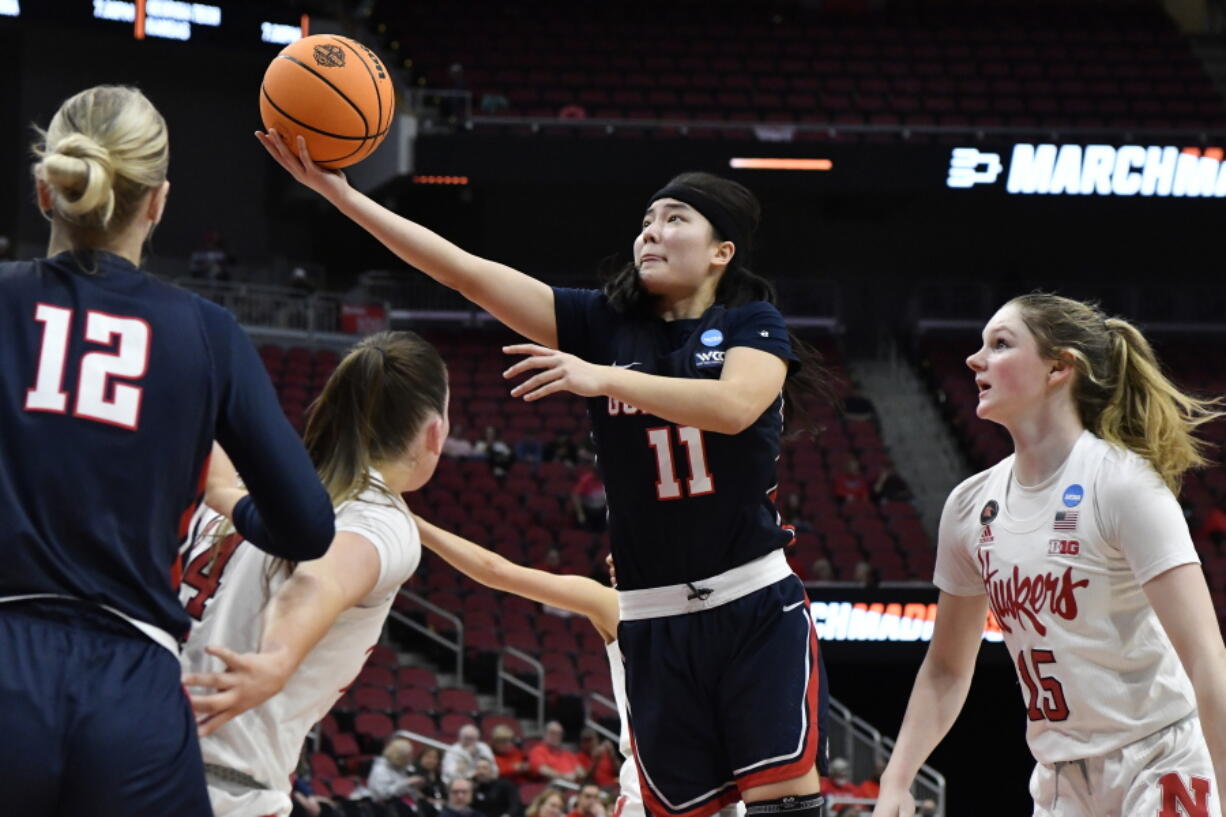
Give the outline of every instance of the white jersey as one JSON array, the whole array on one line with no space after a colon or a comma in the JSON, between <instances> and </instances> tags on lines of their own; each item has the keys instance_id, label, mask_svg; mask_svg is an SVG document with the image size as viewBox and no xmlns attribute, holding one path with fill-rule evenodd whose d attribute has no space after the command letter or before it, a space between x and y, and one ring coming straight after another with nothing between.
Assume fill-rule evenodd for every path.
<instances>
[{"instance_id":1,"label":"white jersey","mask_svg":"<svg viewBox=\"0 0 1226 817\"><path fill-rule=\"evenodd\" d=\"M421 545L416 525L402 500L371 487L356 499L339 505L336 512L336 531L358 533L374 547L380 558L380 575L373 590L360 604L341 613L339 618L293 674L282 691L258 707L240 715L200 742L205 762L240 772L269 788L264 790L222 784L210 778L210 796L216 817L252 817L271 814L288 815L291 809L290 780L309 729L327 713L359 672L377 641L398 588L412 575L420 561ZM271 597L289 576L285 570L273 570L275 559L234 536L223 543L210 569L215 530L223 519L205 508L195 519L181 599L196 621L181 659L186 672L223 671L223 662L204 653L205 645L221 645L241 653L258 651L262 633L262 615ZM192 574L203 572L207 580L192 582Z\"/></svg>"},{"instance_id":2,"label":"white jersey","mask_svg":"<svg viewBox=\"0 0 1226 817\"><path fill-rule=\"evenodd\" d=\"M1174 567L1199 561L1179 504L1148 462L1134 453L1111 445L1087 431L1078 439L1064 466L1045 489L1027 498L1012 477L1014 456L960 484L948 498L942 515L934 583L944 592L965 596L987 594L1018 674L1029 720L1027 736L1032 753L1043 764L1100 756L1154 733L1195 711L1194 691L1172 645L1141 588L1145 582ZM1027 505L1029 518L1018 518Z\"/></svg>"}]
</instances>

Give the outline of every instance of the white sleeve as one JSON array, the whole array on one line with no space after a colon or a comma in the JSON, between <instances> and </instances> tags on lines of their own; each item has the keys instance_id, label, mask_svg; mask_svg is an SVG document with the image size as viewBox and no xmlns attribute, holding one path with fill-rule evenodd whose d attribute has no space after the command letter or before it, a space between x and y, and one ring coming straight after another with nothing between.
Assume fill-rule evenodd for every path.
<instances>
[{"instance_id":1,"label":"white sleeve","mask_svg":"<svg viewBox=\"0 0 1226 817\"><path fill-rule=\"evenodd\" d=\"M1095 499L1100 529L1106 541L1118 546L1131 567L1138 583L1142 585L1158 575L1174 567L1200 561L1179 503L1149 463L1139 457L1129 456L1100 471Z\"/></svg>"},{"instance_id":2,"label":"white sleeve","mask_svg":"<svg viewBox=\"0 0 1226 817\"><path fill-rule=\"evenodd\" d=\"M937 552L933 582L941 590L952 595L965 596L983 595L985 590L981 573L972 555L970 543L978 532L978 509L974 508L975 491L971 487L979 481L977 477L973 477L957 487L948 497L943 509L939 525Z\"/></svg>"},{"instance_id":3,"label":"white sleeve","mask_svg":"<svg viewBox=\"0 0 1226 817\"><path fill-rule=\"evenodd\" d=\"M368 540L378 553L380 560L380 572L375 586L358 607L370 607L380 604L393 594L410 578L420 562L421 548L419 533L415 522L403 509L391 504L356 500L345 503L338 511L336 517L336 530L356 533Z\"/></svg>"}]
</instances>

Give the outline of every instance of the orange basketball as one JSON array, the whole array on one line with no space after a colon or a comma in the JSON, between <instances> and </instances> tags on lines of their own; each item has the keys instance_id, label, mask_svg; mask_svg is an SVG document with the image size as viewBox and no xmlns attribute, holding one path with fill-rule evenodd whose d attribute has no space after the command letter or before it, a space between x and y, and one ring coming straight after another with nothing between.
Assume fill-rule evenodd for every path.
<instances>
[{"instance_id":1,"label":"orange basketball","mask_svg":"<svg viewBox=\"0 0 1226 817\"><path fill-rule=\"evenodd\" d=\"M305 37L285 47L266 69L260 92L260 108L265 130L275 129L293 151L297 151L297 135L303 135L314 162L330 168L343 168L361 161L376 149L388 132L394 111L393 85L388 71L376 54L364 45L346 37L325 34Z\"/></svg>"}]
</instances>

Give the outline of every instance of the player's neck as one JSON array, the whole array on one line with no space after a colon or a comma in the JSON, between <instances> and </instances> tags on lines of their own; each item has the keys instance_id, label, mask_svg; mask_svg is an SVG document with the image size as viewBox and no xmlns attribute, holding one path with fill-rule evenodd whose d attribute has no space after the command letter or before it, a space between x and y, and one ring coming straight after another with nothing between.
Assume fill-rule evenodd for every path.
<instances>
[{"instance_id":1,"label":"player's neck","mask_svg":"<svg viewBox=\"0 0 1226 817\"><path fill-rule=\"evenodd\" d=\"M48 257L76 249L88 249L107 252L121 257L129 261L138 268L141 264L142 248L147 232L135 224L100 244L86 248L74 247L67 231L60 224L53 222L47 253Z\"/></svg>"},{"instance_id":2,"label":"player's neck","mask_svg":"<svg viewBox=\"0 0 1226 817\"><path fill-rule=\"evenodd\" d=\"M662 295L660 299L660 317L666 321L670 321L700 318L714 302L714 288L703 287L696 291L682 296Z\"/></svg>"},{"instance_id":3,"label":"player's neck","mask_svg":"<svg viewBox=\"0 0 1226 817\"><path fill-rule=\"evenodd\" d=\"M1009 428L1015 446L1014 474L1020 485L1038 485L1053 475L1064 464L1085 428L1076 414L1061 412L1035 417Z\"/></svg>"}]
</instances>

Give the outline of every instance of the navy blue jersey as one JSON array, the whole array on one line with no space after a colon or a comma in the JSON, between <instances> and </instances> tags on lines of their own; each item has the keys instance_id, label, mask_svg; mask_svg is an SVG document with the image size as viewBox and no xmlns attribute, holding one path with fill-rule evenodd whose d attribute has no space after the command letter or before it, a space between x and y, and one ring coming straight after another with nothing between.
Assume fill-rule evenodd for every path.
<instances>
[{"instance_id":1,"label":"navy blue jersey","mask_svg":"<svg viewBox=\"0 0 1226 817\"><path fill-rule=\"evenodd\" d=\"M283 557L302 560L323 555L333 535L332 507L297 436L283 414L265 370L249 339L227 311L190 293L153 278L118 256L102 252L82 257L95 268L85 272L70 252L49 259L0 264L0 564L0 599L39 594L67 596L104 605L181 638L191 626L177 596L179 541L201 496L207 457L215 437L231 456L251 492L235 509L235 524L244 537Z\"/></svg>"},{"instance_id":2,"label":"navy blue jersey","mask_svg":"<svg viewBox=\"0 0 1226 817\"><path fill-rule=\"evenodd\" d=\"M629 590L677 584L711 577L786 545L792 534L781 529L771 495L775 489L782 423L782 394L752 426L733 436L674 424L604 396L587 400L598 458L607 493L611 544L620 588ZM639 372L675 377L719 379L727 349L744 346L766 351L788 361L795 360L783 318L773 305L756 301L740 307L711 306L698 320L637 319L617 313L599 290L554 289L559 348L593 363L629 368Z\"/></svg>"}]
</instances>

